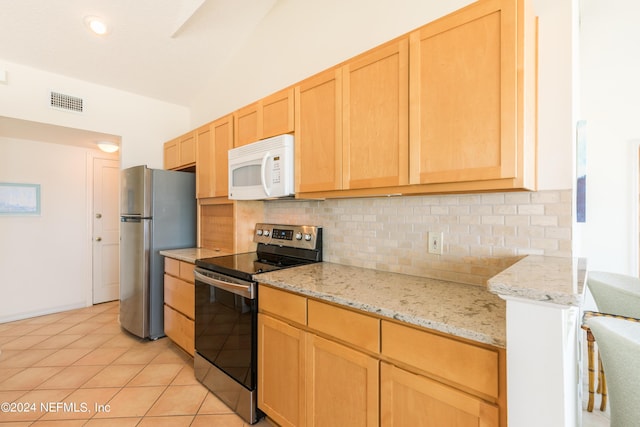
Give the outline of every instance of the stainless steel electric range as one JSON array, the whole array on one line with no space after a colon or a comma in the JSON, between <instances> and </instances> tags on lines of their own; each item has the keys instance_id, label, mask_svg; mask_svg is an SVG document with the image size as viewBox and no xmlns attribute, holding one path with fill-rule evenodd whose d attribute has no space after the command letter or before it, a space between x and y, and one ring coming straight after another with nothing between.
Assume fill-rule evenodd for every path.
<instances>
[{"instance_id":1,"label":"stainless steel electric range","mask_svg":"<svg viewBox=\"0 0 640 427\"><path fill-rule=\"evenodd\" d=\"M245 253L197 260L195 272L195 345L194 367L196 378L246 421L253 424L263 415L257 408L257 317L258 307L257 298L258 286L252 275L260 273L322 261L322 228L313 226L262 224L258 223L255 228L253 240L258 244L256 252Z\"/></svg>"}]
</instances>

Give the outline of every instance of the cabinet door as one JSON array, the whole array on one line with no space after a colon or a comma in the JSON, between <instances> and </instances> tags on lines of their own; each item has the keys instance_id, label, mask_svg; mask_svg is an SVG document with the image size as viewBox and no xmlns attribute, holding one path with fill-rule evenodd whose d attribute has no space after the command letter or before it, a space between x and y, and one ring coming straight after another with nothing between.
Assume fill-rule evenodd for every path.
<instances>
[{"instance_id":1,"label":"cabinet door","mask_svg":"<svg viewBox=\"0 0 640 427\"><path fill-rule=\"evenodd\" d=\"M194 355L194 338L195 332L194 321L188 318L181 313L168 306L170 305L164 304L164 332L170 339L192 356Z\"/></svg>"},{"instance_id":2,"label":"cabinet door","mask_svg":"<svg viewBox=\"0 0 640 427\"><path fill-rule=\"evenodd\" d=\"M262 113L261 122L262 120L262 131L259 139L268 138L274 136L294 132L294 92L292 87L269 96L260 101Z\"/></svg>"},{"instance_id":3,"label":"cabinet door","mask_svg":"<svg viewBox=\"0 0 640 427\"><path fill-rule=\"evenodd\" d=\"M175 139L170 141L169 141L164 144L164 168L168 170L173 169L179 167L179 151L178 146L179 140Z\"/></svg>"},{"instance_id":4,"label":"cabinet door","mask_svg":"<svg viewBox=\"0 0 640 427\"><path fill-rule=\"evenodd\" d=\"M213 122L212 127L213 149L214 153L213 168L213 197L220 197L228 195L228 152L233 146L233 115L229 115Z\"/></svg>"},{"instance_id":5,"label":"cabinet door","mask_svg":"<svg viewBox=\"0 0 640 427\"><path fill-rule=\"evenodd\" d=\"M193 320L194 318L195 302L195 295L194 284L184 281L172 276L165 274L164 277L164 302L172 308L189 318Z\"/></svg>"},{"instance_id":6,"label":"cabinet door","mask_svg":"<svg viewBox=\"0 0 640 427\"><path fill-rule=\"evenodd\" d=\"M281 426L301 427L305 425L305 361L304 357L305 347L305 335L304 331L272 318L263 314L258 314L258 407Z\"/></svg>"},{"instance_id":7,"label":"cabinet door","mask_svg":"<svg viewBox=\"0 0 640 427\"><path fill-rule=\"evenodd\" d=\"M294 152L295 160L295 184L297 193L337 190L342 189L342 76L341 69L331 69L304 81L295 88L295 148Z\"/></svg>"},{"instance_id":8,"label":"cabinet door","mask_svg":"<svg viewBox=\"0 0 640 427\"><path fill-rule=\"evenodd\" d=\"M390 44L384 45L347 63L343 69L343 182L344 189L371 188L404 185L409 181L408 146L408 38L403 38Z\"/></svg>"},{"instance_id":9,"label":"cabinet door","mask_svg":"<svg viewBox=\"0 0 640 427\"><path fill-rule=\"evenodd\" d=\"M482 400L424 377L409 372L382 361L380 374L381 384L381 426L386 427L394 426L399 427L407 426L430 427L450 426L461 427L497 427L499 423L499 412L498 408Z\"/></svg>"},{"instance_id":10,"label":"cabinet door","mask_svg":"<svg viewBox=\"0 0 640 427\"><path fill-rule=\"evenodd\" d=\"M260 139L261 131L260 125L261 119L261 113L259 103L257 102L237 110L234 114L235 118L235 124L234 128L235 134L234 143L234 147L238 147L244 145L255 142Z\"/></svg>"},{"instance_id":11,"label":"cabinet door","mask_svg":"<svg viewBox=\"0 0 640 427\"><path fill-rule=\"evenodd\" d=\"M517 73L521 72L517 62L516 23L516 2L511 0L492 0L479 2L425 26L410 35L411 65L411 183L439 183L511 178L516 176L517 126L519 122L517 102Z\"/></svg>"},{"instance_id":12,"label":"cabinet door","mask_svg":"<svg viewBox=\"0 0 640 427\"><path fill-rule=\"evenodd\" d=\"M357 351L331 341L319 337L312 334L307 334L307 426L355 426L369 427L378 426L379 414L378 398L379 392L378 360Z\"/></svg>"},{"instance_id":13,"label":"cabinet door","mask_svg":"<svg viewBox=\"0 0 640 427\"><path fill-rule=\"evenodd\" d=\"M197 162L196 175L196 192L197 198L205 198L213 196L213 190L214 156L213 142L211 138L211 132L210 125L204 125L196 131Z\"/></svg>"},{"instance_id":14,"label":"cabinet door","mask_svg":"<svg viewBox=\"0 0 640 427\"><path fill-rule=\"evenodd\" d=\"M180 137L179 146L180 153L179 156L179 166L184 166L196 163L196 132L194 131Z\"/></svg>"}]
</instances>

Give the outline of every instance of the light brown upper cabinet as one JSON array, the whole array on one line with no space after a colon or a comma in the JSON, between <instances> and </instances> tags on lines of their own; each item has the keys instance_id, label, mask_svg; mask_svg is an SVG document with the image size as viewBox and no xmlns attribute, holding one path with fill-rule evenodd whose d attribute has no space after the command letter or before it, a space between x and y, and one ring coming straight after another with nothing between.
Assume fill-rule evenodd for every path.
<instances>
[{"instance_id":1,"label":"light brown upper cabinet","mask_svg":"<svg viewBox=\"0 0 640 427\"><path fill-rule=\"evenodd\" d=\"M294 93L293 88L289 88L271 95L265 98L260 101L261 106L262 118L261 122L262 126L260 139L268 138L274 136L294 132Z\"/></svg>"},{"instance_id":2,"label":"light brown upper cabinet","mask_svg":"<svg viewBox=\"0 0 640 427\"><path fill-rule=\"evenodd\" d=\"M164 151L163 155L164 163L164 168L168 170L176 169L179 165L179 152L178 147L179 139L177 138L164 143Z\"/></svg>"},{"instance_id":3,"label":"light brown upper cabinet","mask_svg":"<svg viewBox=\"0 0 640 427\"><path fill-rule=\"evenodd\" d=\"M228 196L228 150L233 147L233 115L230 114L200 128L196 132L198 156L198 163L196 171L196 184L197 198L224 197Z\"/></svg>"},{"instance_id":4,"label":"light brown upper cabinet","mask_svg":"<svg viewBox=\"0 0 640 427\"><path fill-rule=\"evenodd\" d=\"M537 189L537 18L531 10L531 0L479 0L463 8L402 36L238 110L221 133L233 132L233 146L237 147L276 135L295 132L295 190L298 197L352 197L397 194L417 194ZM165 168L179 169L195 162L194 132L165 144ZM228 157L216 155L214 159L226 162ZM222 195L222 184L214 192ZM221 175L213 181L223 183ZM224 168L215 165L216 173Z\"/></svg>"},{"instance_id":5,"label":"light brown upper cabinet","mask_svg":"<svg viewBox=\"0 0 640 427\"><path fill-rule=\"evenodd\" d=\"M213 197L226 197L228 194L228 152L233 146L233 115L231 114L212 122L212 128L214 151L214 190Z\"/></svg>"},{"instance_id":6,"label":"light brown upper cabinet","mask_svg":"<svg viewBox=\"0 0 640 427\"><path fill-rule=\"evenodd\" d=\"M234 113L235 119L235 137L234 146L236 147L248 144L259 140L286 133L292 133L294 130L294 97L293 88L289 88L266 97L261 100L240 109Z\"/></svg>"},{"instance_id":7,"label":"light brown upper cabinet","mask_svg":"<svg viewBox=\"0 0 640 427\"><path fill-rule=\"evenodd\" d=\"M257 141L259 138L259 103L255 102L238 110L234 113L235 119L235 135L234 146L236 147L248 144Z\"/></svg>"},{"instance_id":8,"label":"light brown upper cabinet","mask_svg":"<svg viewBox=\"0 0 640 427\"><path fill-rule=\"evenodd\" d=\"M191 131L186 134L165 143L164 146L164 168L175 170L195 166L196 160L196 131Z\"/></svg>"},{"instance_id":9,"label":"light brown upper cabinet","mask_svg":"<svg viewBox=\"0 0 640 427\"><path fill-rule=\"evenodd\" d=\"M536 189L536 65L537 21L531 11L524 8L531 4L522 0L482 0L429 24L410 34L410 184L467 183L446 189L502 189L519 188Z\"/></svg>"},{"instance_id":10,"label":"light brown upper cabinet","mask_svg":"<svg viewBox=\"0 0 640 427\"><path fill-rule=\"evenodd\" d=\"M214 157L213 146L211 139L211 124L208 124L201 127L196 130L196 145L198 161L196 171L196 198L212 197L213 173L214 173L213 164Z\"/></svg>"},{"instance_id":11,"label":"light brown upper cabinet","mask_svg":"<svg viewBox=\"0 0 640 427\"><path fill-rule=\"evenodd\" d=\"M343 189L352 189L384 187L408 184L408 38L401 38L348 61L343 68Z\"/></svg>"},{"instance_id":12,"label":"light brown upper cabinet","mask_svg":"<svg viewBox=\"0 0 640 427\"><path fill-rule=\"evenodd\" d=\"M295 165L295 192L299 193L338 190L342 189L342 68L335 68L323 72L304 81L295 88L295 103L296 115L294 147Z\"/></svg>"},{"instance_id":13,"label":"light brown upper cabinet","mask_svg":"<svg viewBox=\"0 0 640 427\"><path fill-rule=\"evenodd\" d=\"M396 186L408 184L408 38L401 38L359 56L336 68L325 71L302 82L295 88L296 100L296 132L295 136L296 178L296 192L300 193Z\"/></svg>"}]
</instances>

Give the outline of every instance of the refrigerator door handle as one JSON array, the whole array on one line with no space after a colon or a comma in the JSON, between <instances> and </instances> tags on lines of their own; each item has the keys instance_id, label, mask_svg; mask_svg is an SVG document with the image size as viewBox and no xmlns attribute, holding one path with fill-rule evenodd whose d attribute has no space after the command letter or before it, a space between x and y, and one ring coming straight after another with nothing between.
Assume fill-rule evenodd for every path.
<instances>
[{"instance_id":1,"label":"refrigerator door handle","mask_svg":"<svg viewBox=\"0 0 640 427\"><path fill-rule=\"evenodd\" d=\"M149 220L153 218L149 217L144 217L140 215L121 215L121 222L141 222L144 220Z\"/></svg>"}]
</instances>

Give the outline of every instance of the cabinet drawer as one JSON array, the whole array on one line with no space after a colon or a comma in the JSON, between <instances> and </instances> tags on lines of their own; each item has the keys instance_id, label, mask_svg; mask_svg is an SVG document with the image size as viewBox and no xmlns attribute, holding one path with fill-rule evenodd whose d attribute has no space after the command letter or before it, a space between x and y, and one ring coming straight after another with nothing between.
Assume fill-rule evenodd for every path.
<instances>
[{"instance_id":1,"label":"cabinet drawer","mask_svg":"<svg viewBox=\"0 0 640 427\"><path fill-rule=\"evenodd\" d=\"M166 274L164 276L164 302L176 310L180 312L189 318L194 319L195 299L195 293L194 284L186 282Z\"/></svg>"},{"instance_id":2,"label":"cabinet drawer","mask_svg":"<svg viewBox=\"0 0 640 427\"><path fill-rule=\"evenodd\" d=\"M302 325L306 325L307 315L307 302L306 298L301 296L292 294L288 292L275 289L265 286L259 285L259 311L263 312L268 312Z\"/></svg>"},{"instance_id":3,"label":"cabinet drawer","mask_svg":"<svg viewBox=\"0 0 640 427\"><path fill-rule=\"evenodd\" d=\"M443 426L464 425L495 427L500 425L499 416L500 411L498 407L473 396L425 377L404 370L392 365L381 362L380 384L381 392L380 398L381 416L381 426L420 425L429 419L429 425Z\"/></svg>"},{"instance_id":4,"label":"cabinet drawer","mask_svg":"<svg viewBox=\"0 0 640 427\"><path fill-rule=\"evenodd\" d=\"M180 273L180 261L176 259L165 257L165 270L164 268L165 273L169 274L176 277L179 277Z\"/></svg>"},{"instance_id":5,"label":"cabinet drawer","mask_svg":"<svg viewBox=\"0 0 640 427\"><path fill-rule=\"evenodd\" d=\"M178 277L190 283L194 283L194 276L193 271L196 265L190 263L167 257L165 257L165 265L164 272L175 277Z\"/></svg>"},{"instance_id":6,"label":"cabinet drawer","mask_svg":"<svg viewBox=\"0 0 640 427\"><path fill-rule=\"evenodd\" d=\"M375 353L379 353L380 349L380 331L379 320L373 317L337 307L316 301L308 300L308 327L324 333L341 340Z\"/></svg>"},{"instance_id":7,"label":"cabinet drawer","mask_svg":"<svg viewBox=\"0 0 640 427\"><path fill-rule=\"evenodd\" d=\"M194 321L181 314L167 305L164 305L164 324L165 334L174 342L192 356L194 355Z\"/></svg>"},{"instance_id":8,"label":"cabinet drawer","mask_svg":"<svg viewBox=\"0 0 640 427\"><path fill-rule=\"evenodd\" d=\"M485 395L497 398L499 385L499 361L498 352L420 330L382 320L381 336L382 342L382 354L397 361L410 365L422 371L430 373L438 377L469 388Z\"/></svg>"},{"instance_id":9,"label":"cabinet drawer","mask_svg":"<svg viewBox=\"0 0 640 427\"><path fill-rule=\"evenodd\" d=\"M194 278L194 271L195 265L187 262L180 261L179 264L179 277L184 280L190 283L194 283L195 279Z\"/></svg>"}]
</instances>

